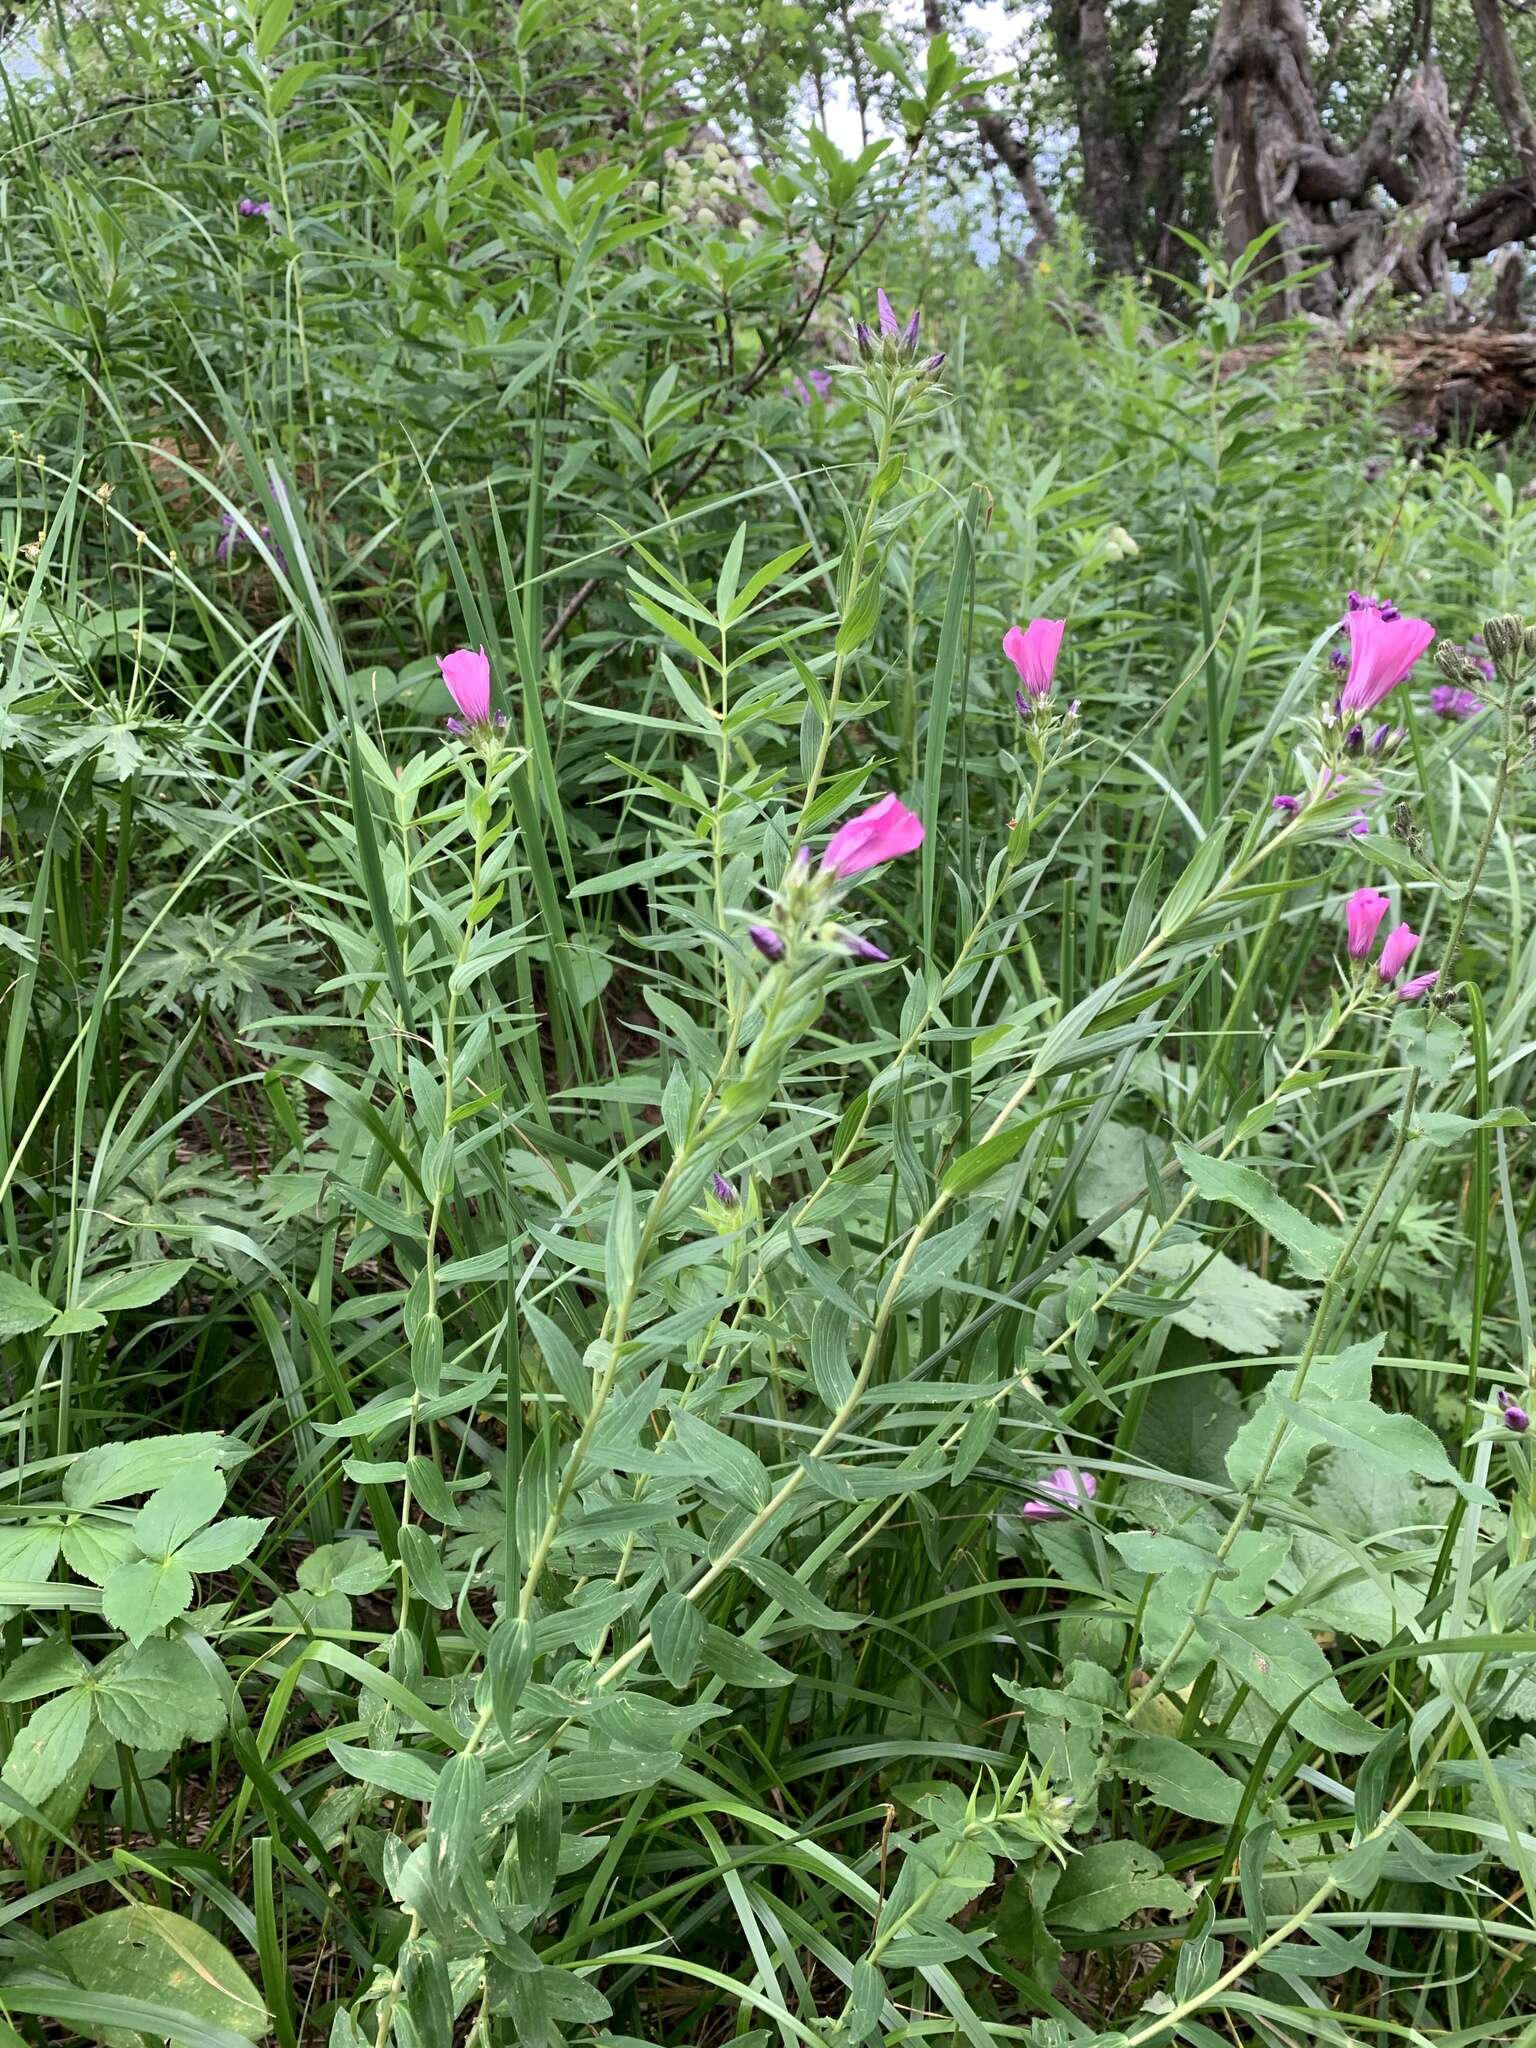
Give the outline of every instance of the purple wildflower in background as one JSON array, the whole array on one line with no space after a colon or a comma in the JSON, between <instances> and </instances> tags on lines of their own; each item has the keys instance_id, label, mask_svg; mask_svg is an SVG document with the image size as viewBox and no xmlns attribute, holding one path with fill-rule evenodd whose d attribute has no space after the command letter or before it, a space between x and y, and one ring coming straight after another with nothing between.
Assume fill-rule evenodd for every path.
<instances>
[{"instance_id":1,"label":"purple wildflower in background","mask_svg":"<svg viewBox=\"0 0 1536 2048\"><path fill-rule=\"evenodd\" d=\"M1096 1477L1090 1472L1075 1473L1066 1465L1053 1470L1039 1485L1039 1492L1046 1497L1027 1501L1022 1510L1024 1517L1035 1520L1059 1518L1069 1510L1091 1501L1097 1493Z\"/></svg>"},{"instance_id":2,"label":"purple wildflower in background","mask_svg":"<svg viewBox=\"0 0 1536 2048\"><path fill-rule=\"evenodd\" d=\"M1429 693L1429 705L1432 712L1443 719L1463 721L1477 716L1484 708L1482 701L1469 689L1446 683L1434 686Z\"/></svg>"},{"instance_id":3,"label":"purple wildflower in background","mask_svg":"<svg viewBox=\"0 0 1536 2048\"><path fill-rule=\"evenodd\" d=\"M238 204L238 210L241 216L246 218L269 217L273 208L270 200L256 198L248 195L242 197Z\"/></svg>"},{"instance_id":4,"label":"purple wildflower in background","mask_svg":"<svg viewBox=\"0 0 1536 2048\"><path fill-rule=\"evenodd\" d=\"M793 380L793 391L803 404L809 405L814 397L826 402L830 395L834 384L831 375L825 368L811 368L806 373L806 381L797 375Z\"/></svg>"},{"instance_id":5,"label":"purple wildflower in background","mask_svg":"<svg viewBox=\"0 0 1536 2048\"><path fill-rule=\"evenodd\" d=\"M224 511L220 518L220 537L215 548L215 560L228 567L238 549L255 546L258 532L261 540L267 543L281 572L286 575L288 567L285 551L272 537L270 526L264 523L257 529L242 516L231 511Z\"/></svg>"}]
</instances>

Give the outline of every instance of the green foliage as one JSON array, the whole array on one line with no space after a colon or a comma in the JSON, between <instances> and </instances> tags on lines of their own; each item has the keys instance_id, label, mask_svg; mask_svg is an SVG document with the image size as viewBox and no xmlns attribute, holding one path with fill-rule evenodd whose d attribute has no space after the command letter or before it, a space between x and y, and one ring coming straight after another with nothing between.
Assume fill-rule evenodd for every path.
<instances>
[{"instance_id":1,"label":"green foliage","mask_svg":"<svg viewBox=\"0 0 1536 2048\"><path fill-rule=\"evenodd\" d=\"M22 2029L214 2045L884 2040L1210 2042L1221 2032L1503 2039L1530 1997L1533 1468L1492 1399L1528 1386L1532 1005L1524 655L1503 657L1500 710L1439 722L1421 668L1391 699L1404 747L1289 817L1272 797L1317 788L1329 641L1349 586L1389 591L1462 643L1487 612L1532 611L1533 504L1493 451L1398 447L1365 389L1334 389L1290 332L1241 349L1230 277L1169 326L1130 287L1104 291L1082 325L976 262L925 206L928 156L969 75L887 52L912 144L844 157L789 134L750 178L692 111L788 105L791 61L754 86L731 53L811 33L793 13L729 17L691 74L697 17L670 4L465 16L460 39L408 11L371 39L276 0L237 19L197 10L76 27L10 109L0 771L5 823L0 1300L10 1470L0 1528L0 1789L8 1851L0 2003ZM1435 1008L1402 1008L1344 957L1343 897L1382 885L1442 976ZM922 847L832 883L818 849L888 791L922 821ZM1050 705L1022 725L1001 632L1031 615L1069 621ZM452 737L434 656L484 647L495 717ZM111 149L64 118L107 66L152 86ZM902 316L922 298L922 345L852 343L885 263Z\"/></svg>"}]
</instances>

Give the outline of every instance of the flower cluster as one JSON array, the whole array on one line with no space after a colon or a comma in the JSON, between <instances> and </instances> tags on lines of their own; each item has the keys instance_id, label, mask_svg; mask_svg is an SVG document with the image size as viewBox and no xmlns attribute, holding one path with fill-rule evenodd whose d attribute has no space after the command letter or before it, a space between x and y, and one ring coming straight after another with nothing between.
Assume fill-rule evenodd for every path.
<instances>
[{"instance_id":1,"label":"flower cluster","mask_svg":"<svg viewBox=\"0 0 1536 2048\"><path fill-rule=\"evenodd\" d=\"M1325 745L1332 762L1314 791L1312 801L1323 802L1349 793L1348 768L1389 760L1406 738L1405 728L1386 721L1372 721L1370 716L1401 683L1435 638L1435 628L1425 620L1405 617L1393 604L1349 592L1340 630L1347 635L1348 651L1336 650L1330 655L1331 664L1346 671L1344 683L1321 716ZM1304 808L1307 798L1283 793L1272 800L1275 811L1293 814ZM1357 809L1340 835L1363 837L1370 831L1366 813ZM1380 785L1372 785L1366 794L1381 795Z\"/></svg>"},{"instance_id":2,"label":"flower cluster","mask_svg":"<svg viewBox=\"0 0 1536 2048\"><path fill-rule=\"evenodd\" d=\"M855 323L855 338L861 357L878 361L891 366L912 365L916 357L921 309L915 309L903 325L883 287L876 293L878 334L862 320ZM946 357L940 352L928 356L919 366L924 373L935 376L942 367Z\"/></svg>"},{"instance_id":3,"label":"flower cluster","mask_svg":"<svg viewBox=\"0 0 1536 2048\"><path fill-rule=\"evenodd\" d=\"M807 849L799 851L774 902L772 921L754 922L747 933L760 955L776 964L801 946L840 951L857 960L881 963L890 957L869 938L828 918L845 884L859 874L916 849L925 837L921 820L892 793L845 822L832 837L815 866Z\"/></svg>"},{"instance_id":4,"label":"flower cluster","mask_svg":"<svg viewBox=\"0 0 1536 2048\"><path fill-rule=\"evenodd\" d=\"M1380 926L1390 905L1389 898L1377 889L1360 888L1348 898L1345 908L1347 950L1352 960L1362 963L1369 959ZM1403 921L1389 931L1376 964L1376 974L1385 987L1394 984L1419 944L1419 936ZM1394 990L1393 1001L1414 1002L1428 994L1438 981L1438 971L1431 971L1411 979Z\"/></svg>"}]
</instances>

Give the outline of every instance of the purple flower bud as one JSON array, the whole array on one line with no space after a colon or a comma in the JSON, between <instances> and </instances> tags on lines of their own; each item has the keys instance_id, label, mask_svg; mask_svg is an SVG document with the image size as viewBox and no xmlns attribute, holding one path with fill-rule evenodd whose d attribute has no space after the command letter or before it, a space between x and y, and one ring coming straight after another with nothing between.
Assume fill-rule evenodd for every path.
<instances>
[{"instance_id":1,"label":"purple flower bud","mask_svg":"<svg viewBox=\"0 0 1536 2048\"><path fill-rule=\"evenodd\" d=\"M1527 1411L1502 1389L1497 1390L1497 1401L1505 1427L1517 1434L1523 1434L1530 1428L1530 1417Z\"/></svg>"},{"instance_id":2,"label":"purple flower bud","mask_svg":"<svg viewBox=\"0 0 1536 2048\"><path fill-rule=\"evenodd\" d=\"M946 352L940 351L929 357L924 365L925 371L931 375L937 375L942 368L946 359Z\"/></svg>"},{"instance_id":3,"label":"purple flower bud","mask_svg":"<svg viewBox=\"0 0 1536 2048\"><path fill-rule=\"evenodd\" d=\"M1272 807L1276 812L1291 814L1298 812L1301 807L1300 799L1293 795L1281 794L1275 796L1272 800Z\"/></svg>"},{"instance_id":4,"label":"purple flower bud","mask_svg":"<svg viewBox=\"0 0 1536 2048\"><path fill-rule=\"evenodd\" d=\"M920 324L920 309L914 309L900 336L903 347L910 349L915 348Z\"/></svg>"},{"instance_id":5,"label":"purple flower bud","mask_svg":"<svg viewBox=\"0 0 1536 2048\"><path fill-rule=\"evenodd\" d=\"M1329 659L1331 667L1341 670L1346 669L1348 664L1346 654L1342 649L1336 648L1330 652Z\"/></svg>"},{"instance_id":6,"label":"purple flower bud","mask_svg":"<svg viewBox=\"0 0 1536 2048\"><path fill-rule=\"evenodd\" d=\"M1345 751L1352 755L1358 754L1363 750L1365 739L1363 728L1359 723L1351 726L1346 734L1344 742Z\"/></svg>"},{"instance_id":7,"label":"purple flower bud","mask_svg":"<svg viewBox=\"0 0 1536 2048\"><path fill-rule=\"evenodd\" d=\"M857 346L862 354L868 354L874 348L874 337L870 329L864 322L860 321L855 324L855 337Z\"/></svg>"},{"instance_id":8,"label":"purple flower bud","mask_svg":"<svg viewBox=\"0 0 1536 2048\"><path fill-rule=\"evenodd\" d=\"M748 927L749 939L763 957L770 962L776 962L782 959L786 950L783 938L773 927L765 924L755 924Z\"/></svg>"},{"instance_id":9,"label":"purple flower bud","mask_svg":"<svg viewBox=\"0 0 1536 2048\"><path fill-rule=\"evenodd\" d=\"M893 307L884 289L879 288L876 295L879 325L882 336L896 338L898 331L898 320Z\"/></svg>"},{"instance_id":10,"label":"purple flower bud","mask_svg":"<svg viewBox=\"0 0 1536 2048\"><path fill-rule=\"evenodd\" d=\"M739 1203L739 1195L733 1184L717 1171L712 1174L712 1190L715 1197L723 1205L734 1206Z\"/></svg>"},{"instance_id":11,"label":"purple flower bud","mask_svg":"<svg viewBox=\"0 0 1536 2048\"><path fill-rule=\"evenodd\" d=\"M886 962L890 956L867 938L841 926L833 928L833 936L837 944L857 960L881 963Z\"/></svg>"}]
</instances>

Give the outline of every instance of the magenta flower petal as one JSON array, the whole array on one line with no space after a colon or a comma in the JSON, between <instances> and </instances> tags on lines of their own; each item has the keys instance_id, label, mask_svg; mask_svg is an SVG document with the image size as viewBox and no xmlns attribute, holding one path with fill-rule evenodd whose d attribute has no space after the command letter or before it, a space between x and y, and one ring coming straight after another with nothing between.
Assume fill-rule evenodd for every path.
<instances>
[{"instance_id":1,"label":"magenta flower petal","mask_svg":"<svg viewBox=\"0 0 1536 2048\"><path fill-rule=\"evenodd\" d=\"M1377 970L1383 982L1392 982L1402 970L1419 942L1419 936L1405 923L1399 923L1390 932L1383 946Z\"/></svg>"},{"instance_id":2,"label":"magenta flower petal","mask_svg":"<svg viewBox=\"0 0 1536 2048\"><path fill-rule=\"evenodd\" d=\"M477 651L461 649L437 660L443 681L463 718L471 725L488 725L490 718L490 665L484 648Z\"/></svg>"},{"instance_id":3,"label":"magenta flower petal","mask_svg":"<svg viewBox=\"0 0 1536 2048\"><path fill-rule=\"evenodd\" d=\"M1363 604L1347 612L1344 622L1350 641L1349 673L1339 699L1341 713L1356 714L1372 710L1403 680L1434 639L1436 630L1425 620L1399 616L1392 607Z\"/></svg>"},{"instance_id":4,"label":"magenta flower petal","mask_svg":"<svg viewBox=\"0 0 1536 2048\"><path fill-rule=\"evenodd\" d=\"M1374 942L1378 928L1389 906L1389 898L1378 890L1363 888L1354 892L1347 901L1345 908L1348 950L1351 957L1358 960L1367 957Z\"/></svg>"},{"instance_id":5,"label":"magenta flower petal","mask_svg":"<svg viewBox=\"0 0 1536 2048\"><path fill-rule=\"evenodd\" d=\"M1075 1473L1066 1465L1053 1470L1039 1485L1039 1492L1044 1497L1026 1502L1021 1513L1028 1519L1056 1518L1094 1498L1097 1491L1096 1477L1090 1472Z\"/></svg>"},{"instance_id":6,"label":"magenta flower petal","mask_svg":"<svg viewBox=\"0 0 1536 2048\"><path fill-rule=\"evenodd\" d=\"M1039 618L1030 621L1026 628L1012 627L1003 637L1002 650L1017 670L1026 691L1032 698L1042 698L1050 694L1066 621Z\"/></svg>"},{"instance_id":7,"label":"magenta flower petal","mask_svg":"<svg viewBox=\"0 0 1536 2048\"><path fill-rule=\"evenodd\" d=\"M821 874L845 879L916 849L923 841L924 829L920 819L892 793L843 824L833 836L822 855L820 867Z\"/></svg>"}]
</instances>

